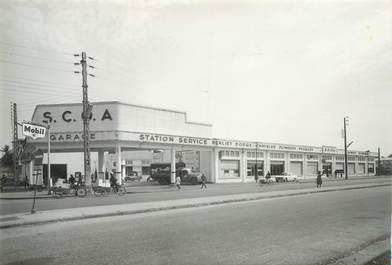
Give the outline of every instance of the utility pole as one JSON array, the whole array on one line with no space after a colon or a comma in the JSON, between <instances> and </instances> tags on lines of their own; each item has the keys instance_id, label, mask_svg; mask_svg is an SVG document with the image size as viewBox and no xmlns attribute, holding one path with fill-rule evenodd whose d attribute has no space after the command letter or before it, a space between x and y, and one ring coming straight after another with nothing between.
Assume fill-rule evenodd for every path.
<instances>
[{"instance_id":1,"label":"utility pole","mask_svg":"<svg viewBox=\"0 0 392 265\"><path fill-rule=\"evenodd\" d=\"M50 127L48 124L47 128L48 142L47 161L47 168L48 186L48 195L52 194L51 193L51 189L53 185L51 176L51 172L50 155Z\"/></svg>"},{"instance_id":2,"label":"utility pole","mask_svg":"<svg viewBox=\"0 0 392 265\"><path fill-rule=\"evenodd\" d=\"M82 52L81 59L79 63L74 63L74 65L82 65L82 77L83 99L83 110L82 114L83 122L83 134L84 166L84 179L86 187L91 187L91 165L89 143L89 135L90 137L89 128L89 123L91 116L92 106L88 100L88 94L87 75L95 77L95 75L87 73L87 67L95 69L95 67L87 64L87 58L93 60L95 59L91 57L87 57L86 52ZM79 57L81 54L75 54L74 57ZM79 71L75 71L73 72L79 74Z\"/></svg>"},{"instance_id":3,"label":"utility pole","mask_svg":"<svg viewBox=\"0 0 392 265\"><path fill-rule=\"evenodd\" d=\"M17 113L17 104L15 103L13 103L13 116L12 114L13 120L13 163L14 183L14 188L16 189L17 182L18 178L17 173L18 175L18 163L17 159L18 153L18 132Z\"/></svg>"},{"instance_id":4,"label":"utility pole","mask_svg":"<svg viewBox=\"0 0 392 265\"><path fill-rule=\"evenodd\" d=\"M82 83L83 91L83 128L84 156L84 178L86 186L90 186L91 184L91 180L90 173L91 169L90 165L90 161L89 138L89 118L90 114L88 112L89 107L88 104L88 96L87 73L87 63L86 61L87 57L85 52L82 52L82 59L80 62L82 66L82 75L83 85Z\"/></svg>"},{"instance_id":5,"label":"utility pole","mask_svg":"<svg viewBox=\"0 0 392 265\"><path fill-rule=\"evenodd\" d=\"M381 164L381 160L380 149L378 146L378 163L377 163L378 165L377 169L378 169L376 173L377 173L378 176L381 175L381 170L380 172L381 167L380 169Z\"/></svg>"},{"instance_id":6,"label":"utility pole","mask_svg":"<svg viewBox=\"0 0 392 265\"><path fill-rule=\"evenodd\" d=\"M259 178L258 173L258 164L257 166L258 160L257 162L258 158L258 153L257 155L258 148L258 144L256 141L256 146L255 150L256 148L255 161L256 159L255 168L255 179L257 183L258 180L258 176Z\"/></svg>"},{"instance_id":7,"label":"utility pole","mask_svg":"<svg viewBox=\"0 0 392 265\"><path fill-rule=\"evenodd\" d=\"M346 130L346 125L348 125L348 117L344 117L344 157L345 163L344 161L345 173L345 178L347 181L348 177L348 172L347 155L347 147Z\"/></svg>"}]
</instances>

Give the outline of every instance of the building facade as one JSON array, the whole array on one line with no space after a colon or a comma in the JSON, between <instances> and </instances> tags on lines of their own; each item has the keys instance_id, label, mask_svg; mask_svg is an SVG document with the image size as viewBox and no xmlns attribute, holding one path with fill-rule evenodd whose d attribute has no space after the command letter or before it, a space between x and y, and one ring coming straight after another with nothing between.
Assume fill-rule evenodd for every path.
<instances>
[{"instance_id":1,"label":"building facade","mask_svg":"<svg viewBox=\"0 0 392 265\"><path fill-rule=\"evenodd\" d=\"M304 178L315 177L318 171L326 171L332 174L337 170L344 170L344 150L331 146L310 146L249 141L222 139L212 137L212 125L187 121L187 114L182 112L115 102L95 102L93 106L92 114L90 118L90 151L96 155L96 168L98 177L102 178L109 168L117 175L118 179L124 178L130 170L147 174L149 163L158 160L172 163L172 173L175 172L175 162L181 159L186 159L193 169L204 172L209 181L214 183L241 182L248 182L253 181L257 166L258 175L264 175L269 171L274 175L290 172ZM56 159L56 155L79 152L83 152L83 141L82 104L71 104L37 105L32 118L32 122L50 126L51 158ZM375 175L375 163L376 153L350 150L348 154L348 176L361 175ZM31 149L47 152L47 138L33 140L28 138L28 144ZM26 169L32 182L36 167L35 160L26 161ZM67 172L67 178L72 172ZM160 152L160 156L155 155Z\"/></svg>"}]
</instances>

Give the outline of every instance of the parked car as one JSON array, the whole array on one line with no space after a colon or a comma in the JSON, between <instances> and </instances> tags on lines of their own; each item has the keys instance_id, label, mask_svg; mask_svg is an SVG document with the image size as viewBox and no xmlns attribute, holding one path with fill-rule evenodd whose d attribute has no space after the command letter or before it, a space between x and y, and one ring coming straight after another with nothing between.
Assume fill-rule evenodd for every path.
<instances>
[{"instance_id":1,"label":"parked car","mask_svg":"<svg viewBox=\"0 0 392 265\"><path fill-rule=\"evenodd\" d=\"M185 170L185 171L182 172L186 174L182 174L181 181L184 183L192 183L190 184L195 185L201 183L201 179L202 173L198 172L193 172Z\"/></svg>"},{"instance_id":2,"label":"parked car","mask_svg":"<svg viewBox=\"0 0 392 265\"><path fill-rule=\"evenodd\" d=\"M293 182L297 181L297 176L293 174L286 172L285 171L282 175L276 176L275 175L276 182Z\"/></svg>"},{"instance_id":3,"label":"parked car","mask_svg":"<svg viewBox=\"0 0 392 265\"><path fill-rule=\"evenodd\" d=\"M140 181L142 177L137 175L139 174L135 171L131 171L124 179L126 181Z\"/></svg>"},{"instance_id":4,"label":"parked car","mask_svg":"<svg viewBox=\"0 0 392 265\"><path fill-rule=\"evenodd\" d=\"M265 176L260 176L259 179L259 183L267 183L267 180ZM276 178L275 176L271 176L268 181L268 183L272 183L277 182Z\"/></svg>"}]
</instances>

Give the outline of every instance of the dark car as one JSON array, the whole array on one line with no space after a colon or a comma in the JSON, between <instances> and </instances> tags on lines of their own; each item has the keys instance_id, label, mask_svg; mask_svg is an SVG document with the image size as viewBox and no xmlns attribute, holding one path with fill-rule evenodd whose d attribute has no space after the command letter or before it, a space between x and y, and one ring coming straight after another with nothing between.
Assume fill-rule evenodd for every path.
<instances>
[{"instance_id":1,"label":"dark car","mask_svg":"<svg viewBox=\"0 0 392 265\"><path fill-rule=\"evenodd\" d=\"M139 174L135 171L131 171L124 179L126 181L140 181L142 177L137 175Z\"/></svg>"},{"instance_id":2,"label":"dark car","mask_svg":"<svg viewBox=\"0 0 392 265\"><path fill-rule=\"evenodd\" d=\"M198 172L192 172L191 170L187 169L183 169L182 173L181 181L185 183L189 183L193 185L195 185L201 183L201 179L202 173Z\"/></svg>"}]
</instances>

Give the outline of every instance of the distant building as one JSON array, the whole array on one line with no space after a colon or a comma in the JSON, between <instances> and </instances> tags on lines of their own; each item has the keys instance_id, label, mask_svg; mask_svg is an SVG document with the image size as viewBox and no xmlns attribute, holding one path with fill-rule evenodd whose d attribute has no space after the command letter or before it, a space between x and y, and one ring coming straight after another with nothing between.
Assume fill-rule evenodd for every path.
<instances>
[{"instance_id":1,"label":"distant building","mask_svg":"<svg viewBox=\"0 0 392 265\"><path fill-rule=\"evenodd\" d=\"M392 157L387 157L389 158L381 158L380 161L380 167L379 171L380 175L391 175L392 173Z\"/></svg>"}]
</instances>

